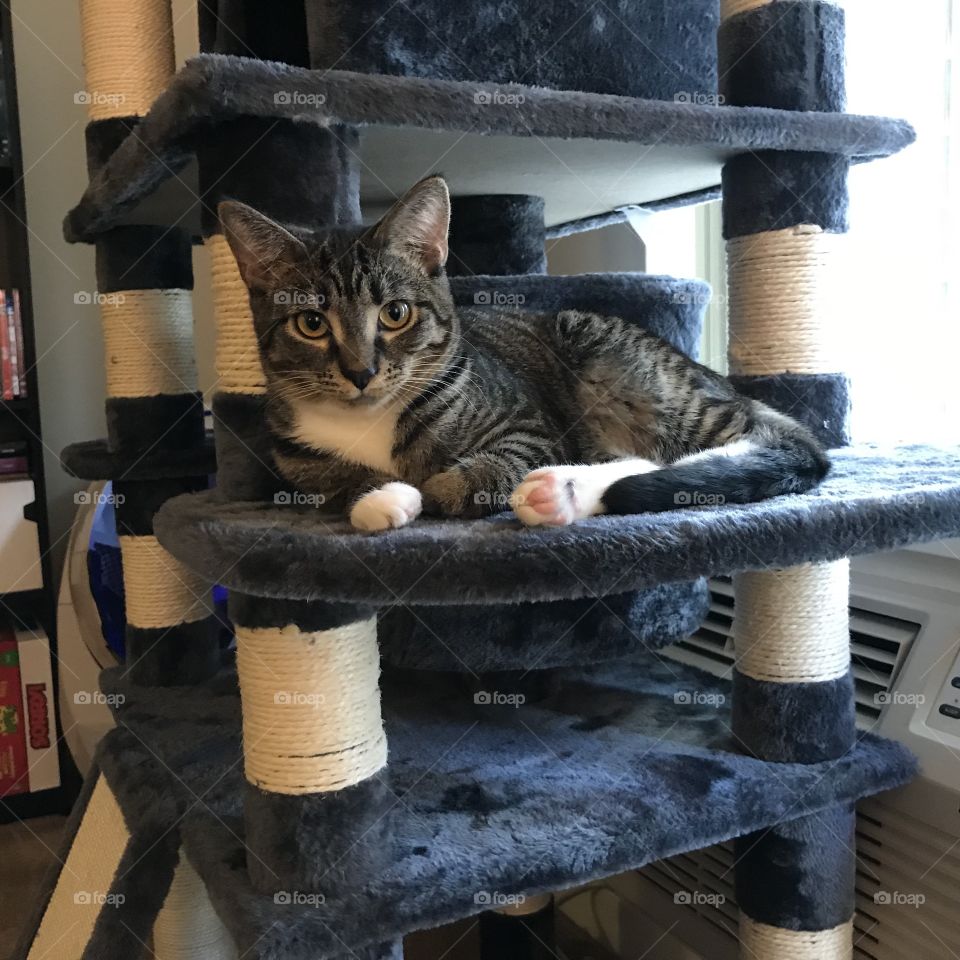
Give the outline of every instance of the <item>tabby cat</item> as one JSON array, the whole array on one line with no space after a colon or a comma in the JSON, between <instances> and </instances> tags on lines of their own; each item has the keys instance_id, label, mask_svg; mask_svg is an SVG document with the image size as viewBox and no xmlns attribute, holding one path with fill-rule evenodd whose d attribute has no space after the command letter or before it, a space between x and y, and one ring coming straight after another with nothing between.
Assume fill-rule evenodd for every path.
<instances>
[{"instance_id":1,"label":"tabby cat","mask_svg":"<svg viewBox=\"0 0 960 960\"><path fill-rule=\"evenodd\" d=\"M364 233L342 231L316 238L304 232L294 233L240 202L220 204L221 223L248 289L268 388L267 416L278 470L295 487L345 507L355 528L372 531L404 526L425 510L447 516L475 517L512 506L520 520L530 525L564 525L595 514L664 511L683 504L745 502L812 489L829 470L828 460L808 430L763 404L737 394L725 378L690 360L661 339L620 319L572 310L546 315L520 311L455 307L444 271L450 211L448 188L442 178L433 175L414 186L378 225Z\"/></svg>"}]
</instances>

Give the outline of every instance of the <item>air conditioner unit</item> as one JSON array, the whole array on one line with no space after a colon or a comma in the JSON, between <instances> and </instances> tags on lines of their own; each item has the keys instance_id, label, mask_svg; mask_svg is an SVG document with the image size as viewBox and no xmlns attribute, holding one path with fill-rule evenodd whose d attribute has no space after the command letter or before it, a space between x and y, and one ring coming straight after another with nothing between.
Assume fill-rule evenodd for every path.
<instances>
[{"instance_id":1,"label":"air conditioner unit","mask_svg":"<svg viewBox=\"0 0 960 960\"><path fill-rule=\"evenodd\" d=\"M857 812L857 906L854 957L858 960L958 960L960 956L960 910L956 909L960 884L960 542L952 541L853 561L850 628L858 726L904 742L921 758L921 778L906 787L863 802ZM606 881L591 890L578 911L576 894L568 905L572 915L612 944L620 956L644 956L646 960L736 960L738 911L734 895L732 843L665 860ZM669 656L721 676L729 676L733 662L733 592L729 577L712 581L710 613L697 634L666 649Z\"/></svg>"}]
</instances>

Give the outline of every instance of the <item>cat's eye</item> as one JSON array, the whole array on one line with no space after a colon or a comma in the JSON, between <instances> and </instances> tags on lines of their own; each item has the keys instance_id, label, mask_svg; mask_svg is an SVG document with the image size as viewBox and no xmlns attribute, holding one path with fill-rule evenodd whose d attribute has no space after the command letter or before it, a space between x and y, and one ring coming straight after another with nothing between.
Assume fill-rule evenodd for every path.
<instances>
[{"instance_id":1,"label":"cat's eye","mask_svg":"<svg viewBox=\"0 0 960 960\"><path fill-rule=\"evenodd\" d=\"M382 307L379 313L379 322L386 330L398 330L406 326L412 319L413 312L407 301L396 300L388 303Z\"/></svg>"},{"instance_id":2,"label":"cat's eye","mask_svg":"<svg viewBox=\"0 0 960 960\"><path fill-rule=\"evenodd\" d=\"M328 323L322 314L315 311L302 311L291 318L296 332L303 337L309 339L317 339L326 335L329 331Z\"/></svg>"}]
</instances>

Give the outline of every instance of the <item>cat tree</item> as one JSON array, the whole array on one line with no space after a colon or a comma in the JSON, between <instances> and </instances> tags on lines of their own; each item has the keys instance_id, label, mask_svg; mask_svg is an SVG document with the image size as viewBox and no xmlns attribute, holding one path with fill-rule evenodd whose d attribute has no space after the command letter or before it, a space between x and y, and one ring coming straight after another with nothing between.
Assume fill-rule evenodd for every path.
<instances>
[{"instance_id":1,"label":"cat tree","mask_svg":"<svg viewBox=\"0 0 960 960\"><path fill-rule=\"evenodd\" d=\"M158 958L398 957L403 933L478 913L518 895L531 898L736 836L742 956L758 960L852 957L854 802L910 779L914 762L901 746L855 732L847 618L848 556L960 533L960 477L955 450L846 448L847 380L826 346L832 304L824 282L845 229L848 164L897 152L914 136L904 122L844 114L842 10L821 0L650 0L622 11L520 0L494 18L482 4L290 2L204 1L199 8L202 54L174 75L170 7L154 0L82 0L90 107L88 190L64 224L68 239L96 244L99 290L119 294L103 309L109 438L67 448L63 464L78 477L111 478L126 500L118 513L127 589L128 664L103 676L103 690L124 695L71 824L63 863L26 936L20 956L109 960L142 955L151 937ZM835 471L817 493L751 505L589 520L566 529L522 529L508 513L480 521L424 520L398 531L368 536L312 506L284 503L263 429L264 383L245 293L214 214L219 199L239 198L280 221L318 228L370 221L419 176L442 168L455 194L450 264L458 303L510 296L532 309L584 308L624 316L694 353L706 289L697 283L634 274L543 277L545 239L614 218L625 204L670 205L714 195L721 171L729 270L731 367L741 388L804 420L834 449ZM735 574L737 664L730 685L649 653L696 628L706 606L705 576ZM210 254L217 339L214 451L205 435L192 357L190 240L201 236ZM210 582L228 586L237 655L219 649L207 601Z\"/></svg>"}]
</instances>

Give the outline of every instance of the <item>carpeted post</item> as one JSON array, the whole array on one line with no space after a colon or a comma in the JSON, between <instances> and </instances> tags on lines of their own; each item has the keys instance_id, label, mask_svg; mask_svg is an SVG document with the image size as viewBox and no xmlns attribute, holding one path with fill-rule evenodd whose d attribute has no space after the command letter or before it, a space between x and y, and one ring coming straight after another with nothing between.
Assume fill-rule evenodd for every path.
<instances>
[{"instance_id":1,"label":"carpeted post","mask_svg":"<svg viewBox=\"0 0 960 960\"><path fill-rule=\"evenodd\" d=\"M846 159L826 155L770 152L740 155L723 168L724 230L727 239L731 374L740 389L807 423L825 444L836 446L847 442L847 383L830 343L831 273L846 224ZM735 575L735 663L732 726L741 747L762 759L786 763L812 763L839 758L851 748L855 738L853 684L850 668L848 613L849 562L841 561ZM853 808L832 808L736 841L736 885L741 914L741 955L750 960L844 960L851 957L854 898ZM818 0L784 3L761 0L724 0L719 38L721 91L729 104L830 111L843 110L843 13L836 5Z\"/></svg>"},{"instance_id":2,"label":"carpeted post","mask_svg":"<svg viewBox=\"0 0 960 960\"><path fill-rule=\"evenodd\" d=\"M448 276L546 274L544 202L542 197L526 195L477 195L452 197L449 254L446 269ZM496 291L479 291L476 305L497 306Z\"/></svg>"}]
</instances>

